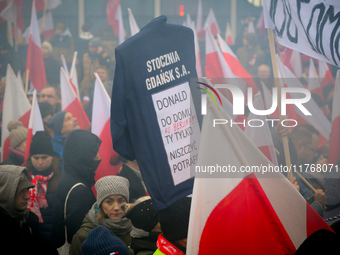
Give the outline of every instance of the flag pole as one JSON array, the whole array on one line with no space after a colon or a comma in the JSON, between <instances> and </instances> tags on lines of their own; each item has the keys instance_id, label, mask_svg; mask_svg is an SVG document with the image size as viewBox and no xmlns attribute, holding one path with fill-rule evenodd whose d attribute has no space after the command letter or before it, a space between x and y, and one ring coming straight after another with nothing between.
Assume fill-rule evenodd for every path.
<instances>
[{"instance_id":1,"label":"flag pole","mask_svg":"<svg viewBox=\"0 0 340 255\"><path fill-rule=\"evenodd\" d=\"M280 115L280 121L284 120L284 118L281 114L281 87L279 83L278 67L276 59L275 47L273 30L272 29L268 29L268 34L270 50L271 57L273 70L275 87L277 88L278 96L278 108ZM288 169L287 177L289 180L293 178L291 168L291 161L289 149L288 137L284 136L283 138L282 136L282 141L284 148L285 159L286 165Z\"/></svg>"},{"instance_id":2,"label":"flag pole","mask_svg":"<svg viewBox=\"0 0 340 255\"><path fill-rule=\"evenodd\" d=\"M25 87L25 93L27 96L28 89L29 75L29 69L27 69L26 72Z\"/></svg>"}]
</instances>

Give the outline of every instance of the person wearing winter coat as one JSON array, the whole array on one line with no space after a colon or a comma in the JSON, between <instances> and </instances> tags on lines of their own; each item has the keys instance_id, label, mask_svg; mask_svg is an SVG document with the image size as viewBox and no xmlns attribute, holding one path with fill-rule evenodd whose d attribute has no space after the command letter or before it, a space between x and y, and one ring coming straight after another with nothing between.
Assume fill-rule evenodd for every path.
<instances>
[{"instance_id":1,"label":"person wearing winter coat","mask_svg":"<svg viewBox=\"0 0 340 255\"><path fill-rule=\"evenodd\" d=\"M7 252L6 254L41 254L37 231L38 231L38 217L32 212L27 209L28 202L30 197L29 193L29 189L35 186L30 182L28 172L25 167L10 165L1 165L0 168L0 240L1 250Z\"/></svg>"},{"instance_id":2,"label":"person wearing winter coat","mask_svg":"<svg viewBox=\"0 0 340 255\"><path fill-rule=\"evenodd\" d=\"M66 139L63 152L64 166L64 171L61 176L56 190L53 208L52 227L52 237L54 240L57 247L62 246L65 242L65 224L67 229L67 240L71 244L73 236L79 229L86 214L94 203L95 203L96 199L91 188L95 182L95 173L101 161L98 153L101 141L97 136L85 130L78 129L71 132ZM64 206L67 194L73 187L75 188L71 192L67 201L66 212L66 218L64 221ZM75 187L73 186L79 183L79 185Z\"/></svg>"},{"instance_id":3,"label":"person wearing winter coat","mask_svg":"<svg viewBox=\"0 0 340 255\"><path fill-rule=\"evenodd\" d=\"M38 236L44 251L47 254L58 254L52 238L52 226L53 204L57 185L59 181L62 170L61 166L62 160L60 156L53 149L50 136L46 131L37 131L33 137L30 146L30 156L26 162L26 166L29 171L30 177L35 187L31 191L31 197L28 204L28 208L38 216L39 220Z\"/></svg>"},{"instance_id":4,"label":"person wearing winter coat","mask_svg":"<svg viewBox=\"0 0 340 255\"><path fill-rule=\"evenodd\" d=\"M101 225L108 229L122 240L126 247L131 246L131 239L130 232L132 229L132 224L130 220L124 216L124 211L122 205L126 203L129 199L129 182L126 178L118 176L105 176L97 181L95 185L97 196L97 200L89 211L85 217L82 225L78 231L74 236L71 244L70 255L81 255L81 245L86 239L91 230ZM132 249L130 254L133 254Z\"/></svg>"}]
</instances>

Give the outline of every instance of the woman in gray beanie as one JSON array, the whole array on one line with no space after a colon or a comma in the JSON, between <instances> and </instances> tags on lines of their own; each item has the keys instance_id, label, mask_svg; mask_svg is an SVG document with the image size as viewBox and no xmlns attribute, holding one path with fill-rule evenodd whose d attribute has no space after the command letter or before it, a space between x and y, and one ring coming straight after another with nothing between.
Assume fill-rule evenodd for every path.
<instances>
[{"instance_id":1,"label":"woman in gray beanie","mask_svg":"<svg viewBox=\"0 0 340 255\"><path fill-rule=\"evenodd\" d=\"M72 255L81 254L81 245L85 240L91 230L101 225L105 227L118 236L129 249L131 242L131 238L130 233L132 229L132 225L130 219L124 217L124 206L121 206L129 201L129 182L126 178L118 176L105 176L97 181L95 184L95 188L97 193L97 201L93 205L85 217L82 225L78 231L74 236L71 244L70 253ZM133 254L133 250L131 250L130 254Z\"/></svg>"},{"instance_id":2,"label":"woman in gray beanie","mask_svg":"<svg viewBox=\"0 0 340 255\"><path fill-rule=\"evenodd\" d=\"M0 164L3 165L14 165L21 166L24 161L25 152L26 146L26 142L28 133L28 129L23 126L23 125L20 121L16 120L13 120L8 123L7 128L9 132L9 137L10 143L9 152L10 150L9 156Z\"/></svg>"}]
</instances>

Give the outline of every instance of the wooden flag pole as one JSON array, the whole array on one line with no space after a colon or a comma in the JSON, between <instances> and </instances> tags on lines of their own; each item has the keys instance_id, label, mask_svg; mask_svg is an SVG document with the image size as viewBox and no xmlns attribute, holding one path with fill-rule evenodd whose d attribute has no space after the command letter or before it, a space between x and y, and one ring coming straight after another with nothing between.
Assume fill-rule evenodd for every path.
<instances>
[{"instance_id":1,"label":"wooden flag pole","mask_svg":"<svg viewBox=\"0 0 340 255\"><path fill-rule=\"evenodd\" d=\"M27 96L28 89L29 75L29 69L27 69L26 72L25 87L25 93Z\"/></svg>"},{"instance_id":2,"label":"wooden flag pole","mask_svg":"<svg viewBox=\"0 0 340 255\"><path fill-rule=\"evenodd\" d=\"M272 29L268 29L268 34L270 50L271 57L273 70L274 78L274 82L277 89L278 95L278 108L280 115L280 121L284 120L284 118L281 114L281 87L279 83L279 79L278 68L276 58L276 54L275 47L273 30ZM289 137L285 136L281 138L283 143L284 149L285 159L286 165L288 169L287 177L289 180L293 178L292 174L291 165L291 157L290 159L289 145L288 138Z\"/></svg>"},{"instance_id":3,"label":"wooden flag pole","mask_svg":"<svg viewBox=\"0 0 340 255\"><path fill-rule=\"evenodd\" d=\"M40 33L43 34L44 34L45 28L46 18L46 14L47 0L44 0L44 7L43 11L42 24Z\"/></svg>"}]
</instances>

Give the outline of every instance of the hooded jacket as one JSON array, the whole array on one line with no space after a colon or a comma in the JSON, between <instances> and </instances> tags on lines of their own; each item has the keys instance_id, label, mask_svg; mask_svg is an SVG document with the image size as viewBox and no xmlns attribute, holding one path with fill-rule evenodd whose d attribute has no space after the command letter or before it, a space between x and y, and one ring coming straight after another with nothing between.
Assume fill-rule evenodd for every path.
<instances>
[{"instance_id":1,"label":"hooded jacket","mask_svg":"<svg viewBox=\"0 0 340 255\"><path fill-rule=\"evenodd\" d=\"M35 254L40 254L39 247L38 236L37 234L39 221L37 216L33 213L26 209L20 212L16 211L14 207L14 201L21 174L24 172L28 177L28 172L26 168L12 165L0 166L0 242L2 251L10 250L12 254Z\"/></svg>"},{"instance_id":2,"label":"hooded jacket","mask_svg":"<svg viewBox=\"0 0 340 255\"><path fill-rule=\"evenodd\" d=\"M77 232L81 225L86 214L89 210L96 200L91 188L94 183L95 172L100 162L101 161L94 161L94 159L98 153L101 141L96 135L84 130L73 130L67 137L65 143L63 152L64 160L64 171L60 179L55 193L54 208L52 222L52 238L55 240L57 248L61 246L65 243L65 233L64 229L65 223L67 228L67 238L69 243L71 243L74 234ZM80 185L73 189L68 199L66 210L66 220L64 220L64 204L69 191L76 183L81 183L84 185Z\"/></svg>"}]
</instances>

